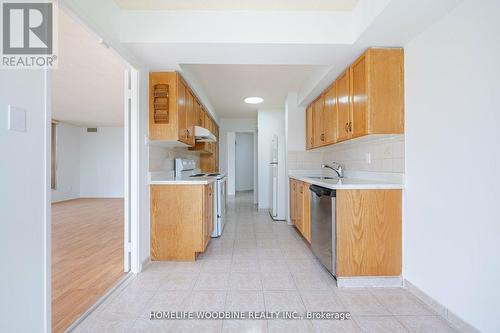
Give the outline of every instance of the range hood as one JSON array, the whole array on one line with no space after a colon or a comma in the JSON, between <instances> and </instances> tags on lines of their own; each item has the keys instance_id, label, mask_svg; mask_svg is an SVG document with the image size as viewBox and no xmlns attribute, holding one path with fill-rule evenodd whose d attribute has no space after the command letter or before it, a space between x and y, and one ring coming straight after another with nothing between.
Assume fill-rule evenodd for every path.
<instances>
[{"instance_id":1,"label":"range hood","mask_svg":"<svg viewBox=\"0 0 500 333\"><path fill-rule=\"evenodd\" d=\"M194 126L195 136L196 142L215 142L217 141L215 135L208 130L208 129L198 126Z\"/></svg>"}]
</instances>

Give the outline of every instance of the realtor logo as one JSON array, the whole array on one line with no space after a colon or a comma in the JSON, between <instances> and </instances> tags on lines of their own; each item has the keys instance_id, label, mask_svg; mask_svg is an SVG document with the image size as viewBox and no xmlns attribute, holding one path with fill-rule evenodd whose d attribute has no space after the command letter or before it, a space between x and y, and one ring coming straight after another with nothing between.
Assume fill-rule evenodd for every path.
<instances>
[{"instance_id":1,"label":"realtor logo","mask_svg":"<svg viewBox=\"0 0 500 333\"><path fill-rule=\"evenodd\" d=\"M54 63L58 57L54 55L55 46L55 18L57 13L55 11L55 4L53 1L33 2L24 2L2 1L2 55L1 68L37 68L54 67Z\"/></svg>"}]
</instances>

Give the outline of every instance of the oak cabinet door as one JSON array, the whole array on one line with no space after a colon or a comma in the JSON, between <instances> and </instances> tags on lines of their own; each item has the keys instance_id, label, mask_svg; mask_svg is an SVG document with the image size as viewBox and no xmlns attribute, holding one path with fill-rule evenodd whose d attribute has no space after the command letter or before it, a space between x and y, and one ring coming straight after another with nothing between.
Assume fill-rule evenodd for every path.
<instances>
[{"instance_id":1,"label":"oak cabinet door","mask_svg":"<svg viewBox=\"0 0 500 333\"><path fill-rule=\"evenodd\" d=\"M334 83L327 91L325 94L324 111L323 120L324 144L331 144L336 142L337 134L337 87Z\"/></svg>"},{"instance_id":2,"label":"oak cabinet door","mask_svg":"<svg viewBox=\"0 0 500 333\"><path fill-rule=\"evenodd\" d=\"M306 110L306 148L310 150L313 146L313 107L311 103Z\"/></svg>"},{"instance_id":3,"label":"oak cabinet door","mask_svg":"<svg viewBox=\"0 0 500 333\"><path fill-rule=\"evenodd\" d=\"M300 234L304 234L303 225L303 184L302 182L298 182L296 186L296 191L297 205L296 203L297 209L297 226L296 224L297 229L302 233Z\"/></svg>"},{"instance_id":4,"label":"oak cabinet door","mask_svg":"<svg viewBox=\"0 0 500 333\"><path fill-rule=\"evenodd\" d=\"M186 87L186 143L192 146L194 146L195 142L194 129L195 118L194 103L194 97L190 90Z\"/></svg>"},{"instance_id":5,"label":"oak cabinet door","mask_svg":"<svg viewBox=\"0 0 500 333\"><path fill-rule=\"evenodd\" d=\"M337 108L338 112L337 133L337 141L341 141L349 139L351 137L350 126L351 122L350 97L350 72L351 71L347 70L340 75L336 82L337 88Z\"/></svg>"},{"instance_id":6,"label":"oak cabinet door","mask_svg":"<svg viewBox=\"0 0 500 333\"><path fill-rule=\"evenodd\" d=\"M187 88L183 81L179 79L178 100L178 135L181 142L187 143L187 134L186 113L186 103L187 105L186 96Z\"/></svg>"},{"instance_id":7,"label":"oak cabinet door","mask_svg":"<svg viewBox=\"0 0 500 333\"><path fill-rule=\"evenodd\" d=\"M351 98L352 104L352 116L351 133L352 137L357 137L368 134L367 122L368 118L367 99L368 99L367 74L366 76L367 67L366 54L357 60L351 67L351 76L352 94Z\"/></svg>"},{"instance_id":8,"label":"oak cabinet door","mask_svg":"<svg viewBox=\"0 0 500 333\"><path fill-rule=\"evenodd\" d=\"M318 147L324 144L323 121L324 96L319 97L313 104L313 147Z\"/></svg>"}]
</instances>

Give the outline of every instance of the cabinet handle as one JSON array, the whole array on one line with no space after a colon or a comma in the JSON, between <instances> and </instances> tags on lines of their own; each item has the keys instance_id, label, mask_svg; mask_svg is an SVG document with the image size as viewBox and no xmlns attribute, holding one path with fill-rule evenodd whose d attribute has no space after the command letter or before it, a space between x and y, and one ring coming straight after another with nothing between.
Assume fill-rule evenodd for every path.
<instances>
[{"instance_id":1,"label":"cabinet handle","mask_svg":"<svg viewBox=\"0 0 500 333\"><path fill-rule=\"evenodd\" d=\"M324 134L321 134L320 139L321 137L321 141L324 141Z\"/></svg>"},{"instance_id":2,"label":"cabinet handle","mask_svg":"<svg viewBox=\"0 0 500 333\"><path fill-rule=\"evenodd\" d=\"M345 126L345 131L348 132L349 132L349 123L346 123Z\"/></svg>"},{"instance_id":3,"label":"cabinet handle","mask_svg":"<svg viewBox=\"0 0 500 333\"><path fill-rule=\"evenodd\" d=\"M352 132L352 122L349 122L349 131Z\"/></svg>"}]
</instances>

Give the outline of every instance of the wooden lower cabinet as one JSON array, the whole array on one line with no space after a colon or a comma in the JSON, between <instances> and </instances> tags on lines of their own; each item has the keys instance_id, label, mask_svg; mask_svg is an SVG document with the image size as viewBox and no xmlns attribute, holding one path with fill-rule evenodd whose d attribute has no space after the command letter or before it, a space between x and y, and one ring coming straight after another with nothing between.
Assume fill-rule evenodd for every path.
<instances>
[{"instance_id":1,"label":"wooden lower cabinet","mask_svg":"<svg viewBox=\"0 0 500 333\"><path fill-rule=\"evenodd\" d=\"M310 203L309 184L307 183L292 179L290 179L290 218L292 223L307 241L310 242L311 231L310 230Z\"/></svg>"},{"instance_id":2,"label":"wooden lower cabinet","mask_svg":"<svg viewBox=\"0 0 500 333\"><path fill-rule=\"evenodd\" d=\"M337 261L337 277L374 276L400 276L402 264L402 190L337 190L336 207L336 231L337 245L336 249Z\"/></svg>"},{"instance_id":3,"label":"wooden lower cabinet","mask_svg":"<svg viewBox=\"0 0 500 333\"><path fill-rule=\"evenodd\" d=\"M162 260L195 260L197 253L204 252L212 234L212 217L214 204L213 199L213 184L203 185L172 185L151 185L151 229L150 234L151 260L155 261Z\"/></svg>"}]
</instances>

